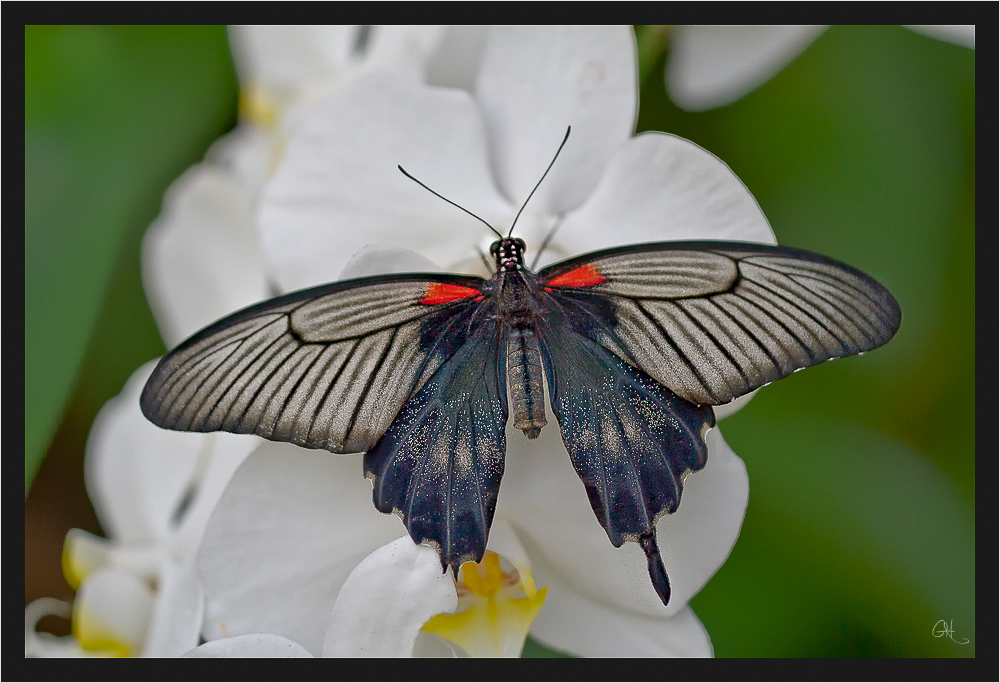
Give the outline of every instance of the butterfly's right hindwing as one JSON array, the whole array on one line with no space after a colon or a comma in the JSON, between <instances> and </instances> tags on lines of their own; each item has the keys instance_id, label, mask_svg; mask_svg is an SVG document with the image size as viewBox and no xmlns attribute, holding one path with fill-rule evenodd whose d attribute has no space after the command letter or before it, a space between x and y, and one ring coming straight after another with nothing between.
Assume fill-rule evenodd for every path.
<instances>
[{"instance_id":1,"label":"butterfly's right hindwing","mask_svg":"<svg viewBox=\"0 0 1000 683\"><path fill-rule=\"evenodd\" d=\"M273 440L340 453L364 451L377 441L404 404L461 345L462 321L474 308L484 281L473 277L410 274L341 282L295 293L250 307L206 328L160 360L140 397L143 414L160 427L187 431L251 433Z\"/></svg>"},{"instance_id":2,"label":"butterfly's right hindwing","mask_svg":"<svg viewBox=\"0 0 1000 683\"><path fill-rule=\"evenodd\" d=\"M555 311L549 320L553 323L543 331L543 357L550 394L550 401L575 470L583 482L595 514L616 548L627 541L639 542L648 557L651 579L665 604L669 595L669 587L655 539L655 522L661 515L675 512L680 502L685 475L703 468L707 460L706 432L716 423L710 407L691 404L589 338L574 332Z\"/></svg>"}]
</instances>

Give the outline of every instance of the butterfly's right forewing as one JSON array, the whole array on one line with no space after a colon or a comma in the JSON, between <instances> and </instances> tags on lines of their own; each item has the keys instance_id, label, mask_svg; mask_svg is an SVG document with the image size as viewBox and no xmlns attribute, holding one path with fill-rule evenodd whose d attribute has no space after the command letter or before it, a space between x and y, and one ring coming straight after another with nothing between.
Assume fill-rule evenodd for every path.
<instances>
[{"instance_id":1,"label":"butterfly's right forewing","mask_svg":"<svg viewBox=\"0 0 1000 683\"><path fill-rule=\"evenodd\" d=\"M336 283L292 294L253 306L213 324L164 357L155 369L141 396L141 409L150 420L165 428L190 431L225 431L256 434L267 438L340 453L364 451L377 441L404 404L461 345L461 318L474 307L484 282L479 278L448 275L394 275Z\"/></svg>"},{"instance_id":2,"label":"butterfly's right forewing","mask_svg":"<svg viewBox=\"0 0 1000 683\"><path fill-rule=\"evenodd\" d=\"M576 330L639 368L683 398L698 404L720 405L798 370L826 360L865 352L888 342L900 324L900 308L890 293L870 276L835 260L803 250L773 245L729 242L670 242L609 249L549 266L537 275L572 318L579 321Z\"/></svg>"}]
</instances>

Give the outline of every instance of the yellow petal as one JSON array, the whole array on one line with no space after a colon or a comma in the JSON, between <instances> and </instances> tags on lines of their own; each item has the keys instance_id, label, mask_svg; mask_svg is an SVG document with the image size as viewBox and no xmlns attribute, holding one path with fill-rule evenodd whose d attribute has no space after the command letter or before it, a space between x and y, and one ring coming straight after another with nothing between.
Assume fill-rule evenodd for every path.
<instances>
[{"instance_id":1,"label":"yellow petal","mask_svg":"<svg viewBox=\"0 0 1000 683\"><path fill-rule=\"evenodd\" d=\"M240 119L267 128L275 124L278 120L279 108L277 104L262 88L251 85L240 89L238 101L238 115Z\"/></svg>"},{"instance_id":2,"label":"yellow petal","mask_svg":"<svg viewBox=\"0 0 1000 683\"><path fill-rule=\"evenodd\" d=\"M84 650L109 652L123 657L141 654L152 616L155 597L147 583L140 578L126 572L109 568L103 568L93 573L81 586L73 605L72 624L72 634Z\"/></svg>"},{"instance_id":3,"label":"yellow petal","mask_svg":"<svg viewBox=\"0 0 1000 683\"><path fill-rule=\"evenodd\" d=\"M504 572L500 564L500 556L488 550L480 564L469 562L462 565L458 582L459 602L458 611L453 614L440 614L429 620L422 629L457 644L471 657L516 657L520 655L531 624L544 603L547 588L536 590L530 574L526 569Z\"/></svg>"},{"instance_id":4,"label":"yellow petal","mask_svg":"<svg viewBox=\"0 0 1000 683\"><path fill-rule=\"evenodd\" d=\"M95 571L108 563L109 554L108 541L80 529L71 529L65 538L62 555L62 569L67 582L74 590L78 589L85 579Z\"/></svg>"}]
</instances>

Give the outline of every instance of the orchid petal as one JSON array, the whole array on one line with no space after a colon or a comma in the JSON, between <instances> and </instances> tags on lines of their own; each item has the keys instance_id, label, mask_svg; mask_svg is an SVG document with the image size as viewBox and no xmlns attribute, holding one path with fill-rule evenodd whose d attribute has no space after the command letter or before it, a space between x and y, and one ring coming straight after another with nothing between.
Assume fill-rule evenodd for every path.
<instances>
[{"instance_id":1,"label":"orchid petal","mask_svg":"<svg viewBox=\"0 0 1000 683\"><path fill-rule=\"evenodd\" d=\"M445 26L425 25L381 25L371 27L371 36L364 54L364 68L368 71L383 70L416 80L424 78L426 63L439 44L445 32Z\"/></svg>"},{"instance_id":2,"label":"orchid petal","mask_svg":"<svg viewBox=\"0 0 1000 683\"><path fill-rule=\"evenodd\" d=\"M299 643L315 655L319 655L336 596L353 568L374 549L399 537L401 524L396 516L380 514L371 504L371 484L363 477L360 456L342 456L269 442L260 446L239 467L209 520L199 557L199 566L208 601L205 634L209 640L247 633L276 633Z\"/></svg>"},{"instance_id":3,"label":"orchid petal","mask_svg":"<svg viewBox=\"0 0 1000 683\"><path fill-rule=\"evenodd\" d=\"M412 657L417 635L424 624L432 617L443 612L453 612L457 605L457 594L451 573L442 571L437 551L429 547L416 545L407 535L376 549L352 570L340 590L332 611L323 649L323 656Z\"/></svg>"},{"instance_id":4,"label":"orchid petal","mask_svg":"<svg viewBox=\"0 0 1000 683\"><path fill-rule=\"evenodd\" d=\"M725 404L712 407L717 421L724 419L734 414L747 405L760 389L758 388Z\"/></svg>"},{"instance_id":5,"label":"orchid petal","mask_svg":"<svg viewBox=\"0 0 1000 683\"><path fill-rule=\"evenodd\" d=\"M72 636L57 637L49 633L36 631L37 622L43 617L52 615L66 618L70 618L72 608L70 604L58 599L45 597L36 599L25 607L25 657L72 657L97 656L97 653L92 653L81 648L77 640ZM116 653L109 653L105 656L116 656Z\"/></svg>"},{"instance_id":6,"label":"orchid petal","mask_svg":"<svg viewBox=\"0 0 1000 683\"><path fill-rule=\"evenodd\" d=\"M188 492L190 504L183 514L180 525L172 539L172 551L175 557L187 558L195 555L202 541L209 518L235 472L243 462L264 440L251 435L239 435L219 432L206 434L206 442L203 446L203 456L199 462L199 475L194 477Z\"/></svg>"},{"instance_id":7,"label":"orchid petal","mask_svg":"<svg viewBox=\"0 0 1000 683\"><path fill-rule=\"evenodd\" d=\"M290 290L332 281L341 273L349 257L368 244L382 244L414 249L452 271L457 264L480 262L471 245L484 230L473 218L435 197L399 172L396 165L401 165L429 186L491 222L512 216L513 211L495 188L486 155L486 139L479 113L469 94L459 90L428 88L383 75L361 78L336 93L311 114L291 140L283 160L263 194L260 213L261 239L272 271L284 289ZM331 135L329 131L351 131L350 135Z\"/></svg>"},{"instance_id":8,"label":"orchid petal","mask_svg":"<svg viewBox=\"0 0 1000 683\"><path fill-rule=\"evenodd\" d=\"M154 596L150 586L131 573L109 568L105 568L96 572L82 584L73 604L73 634L85 650L117 652L119 656L132 656L140 653L147 634L154 606Z\"/></svg>"},{"instance_id":9,"label":"orchid petal","mask_svg":"<svg viewBox=\"0 0 1000 683\"><path fill-rule=\"evenodd\" d=\"M684 492L680 507L675 513L662 517L657 524L659 547L672 582L675 586L671 599L685 604L699 591L725 562L737 540L741 529L749 497L749 479L745 464L726 443L719 429L715 428L708 433L709 464L702 470L688 476L684 481ZM645 559L640 553L636 565L645 569Z\"/></svg>"},{"instance_id":10,"label":"orchid petal","mask_svg":"<svg viewBox=\"0 0 1000 683\"><path fill-rule=\"evenodd\" d=\"M77 589L86 578L97 570L110 564L113 548L113 544L109 541L84 530L74 528L69 530L64 541L62 555L62 566L64 577L72 589Z\"/></svg>"},{"instance_id":11,"label":"orchid petal","mask_svg":"<svg viewBox=\"0 0 1000 683\"><path fill-rule=\"evenodd\" d=\"M533 210L558 214L575 208L591 193L611 155L633 133L637 108L636 52L634 35L629 27L575 26L521 27L493 28L489 35L475 91L489 132L491 159L497 180L508 200L517 205L522 204L547 168L568 125L574 130L557 163L531 200Z\"/></svg>"},{"instance_id":12,"label":"orchid petal","mask_svg":"<svg viewBox=\"0 0 1000 683\"><path fill-rule=\"evenodd\" d=\"M919 33L940 40L971 49L975 49L975 25L908 25L904 27Z\"/></svg>"},{"instance_id":13,"label":"orchid petal","mask_svg":"<svg viewBox=\"0 0 1000 683\"><path fill-rule=\"evenodd\" d=\"M281 92L293 90L301 84L334 78L347 62L362 26L333 25L291 26L269 25L265 26L231 26L228 31L239 81L245 86L254 85Z\"/></svg>"},{"instance_id":14,"label":"orchid petal","mask_svg":"<svg viewBox=\"0 0 1000 683\"><path fill-rule=\"evenodd\" d=\"M728 166L717 157L691 142L679 137L662 133L645 133L631 139L618 150L593 194L580 209L567 216L543 261L547 262L578 253L619 245L666 240L733 240L775 244L776 240L767 220L753 196Z\"/></svg>"},{"instance_id":15,"label":"orchid petal","mask_svg":"<svg viewBox=\"0 0 1000 683\"><path fill-rule=\"evenodd\" d=\"M454 25L446 27L436 50L429 55L426 65L426 81L428 85L460 88L469 92L474 92L475 82L480 68L488 31L487 26L459 26Z\"/></svg>"},{"instance_id":16,"label":"orchid petal","mask_svg":"<svg viewBox=\"0 0 1000 683\"><path fill-rule=\"evenodd\" d=\"M99 537L80 529L70 529L64 542L63 557L63 571L68 583L76 589L95 572L106 567L110 567L133 574L151 583L156 581L162 564L165 560L166 550L159 541L122 543Z\"/></svg>"},{"instance_id":17,"label":"orchid petal","mask_svg":"<svg viewBox=\"0 0 1000 683\"><path fill-rule=\"evenodd\" d=\"M438 26L235 26L228 29L240 82L246 87L262 89L280 100L291 101L294 97L312 99L332 90L363 71L384 70L416 80L423 76L423 65L440 40L445 28Z\"/></svg>"},{"instance_id":18,"label":"orchid petal","mask_svg":"<svg viewBox=\"0 0 1000 683\"><path fill-rule=\"evenodd\" d=\"M592 600L587 596L561 589L554 577L545 606L532 626L532 636L557 651L591 657L712 657L713 650L708 633L690 607L685 607L672 617L662 618L635 615ZM537 565L538 578L541 583L547 581L551 567L545 561Z\"/></svg>"},{"instance_id":19,"label":"orchid petal","mask_svg":"<svg viewBox=\"0 0 1000 683\"><path fill-rule=\"evenodd\" d=\"M272 137L258 126L238 124L232 131L215 141L205 154L205 164L226 169L257 192L272 170L275 153ZM240 232L240 239L257 239L255 228L249 236Z\"/></svg>"},{"instance_id":20,"label":"orchid petal","mask_svg":"<svg viewBox=\"0 0 1000 683\"><path fill-rule=\"evenodd\" d=\"M300 658L313 657L310 653L300 645L284 637L272 634L262 633L256 633L213 640L188 651L180 656L190 658L240 657L245 658L262 658L266 657L283 658Z\"/></svg>"},{"instance_id":21,"label":"orchid petal","mask_svg":"<svg viewBox=\"0 0 1000 683\"><path fill-rule=\"evenodd\" d=\"M432 261L414 251L398 247L374 245L366 245L348 261L340 275L340 280L394 273L421 272L440 272L440 268Z\"/></svg>"},{"instance_id":22,"label":"orchid petal","mask_svg":"<svg viewBox=\"0 0 1000 683\"><path fill-rule=\"evenodd\" d=\"M224 167L203 163L190 168L168 189L160 216L150 225L143 242L143 280L148 300L166 344L172 346L219 318L267 297L269 290L263 259L256 236L254 210L256 188L238 173Z\"/></svg>"},{"instance_id":23,"label":"orchid petal","mask_svg":"<svg viewBox=\"0 0 1000 683\"><path fill-rule=\"evenodd\" d=\"M156 600L143 650L143 657L173 657L180 656L197 646L204 617L204 594L192 557L183 563L171 560L163 563L158 581Z\"/></svg>"},{"instance_id":24,"label":"orchid petal","mask_svg":"<svg viewBox=\"0 0 1000 683\"><path fill-rule=\"evenodd\" d=\"M671 38L670 53L666 71L666 86L671 99L682 108L691 111L701 111L727 105L751 92L775 76L817 39L827 27L782 25L772 26L700 26L682 25L674 28Z\"/></svg>"},{"instance_id":25,"label":"orchid petal","mask_svg":"<svg viewBox=\"0 0 1000 683\"><path fill-rule=\"evenodd\" d=\"M541 177L568 125L575 130L557 165L532 199L533 210L559 214L578 206L595 186L605 165L618 146L628 138L634 128L637 100L634 36L627 27L562 26L558 27L504 27L491 30L475 90L490 133L491 157L499 184L512 203L521 204Z\"/></svg>"},{"instance_id":26,"label":"orchid petal","mask_svg":"<svg viewBox=\"0 0 1000 683\"><path fill-rule=\"evenodd\" d=\"M118 542L150 542L163 538L171 527L173 518L195 473L201 450L206 442L206 435L165 430L150 423L142 414L139 407L139 396L155 364L151 362L142 366L133 373L118 396L108 401L95 418L87 443L85 477L90 498L108 536Z\"/></svg>"}]
</instances>

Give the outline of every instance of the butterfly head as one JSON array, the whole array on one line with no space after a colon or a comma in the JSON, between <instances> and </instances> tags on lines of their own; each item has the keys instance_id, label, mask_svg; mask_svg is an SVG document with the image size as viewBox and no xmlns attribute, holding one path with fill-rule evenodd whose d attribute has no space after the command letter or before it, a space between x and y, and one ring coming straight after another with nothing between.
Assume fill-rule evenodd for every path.
<instances>
[{"instance_id":1,"label":"butterfly head","mask_svg":"<svg viewBox=\"0 0 1000 683\"><path fill-rule=\"evenodd\" d=\"M525 242L519 238L513 238L508 237L495 241L490 248L490 252L496 262L496 266L497 272L505 272L523 269L524 265L523 255L526 248Z\"/></svg>"}]
</instances>

